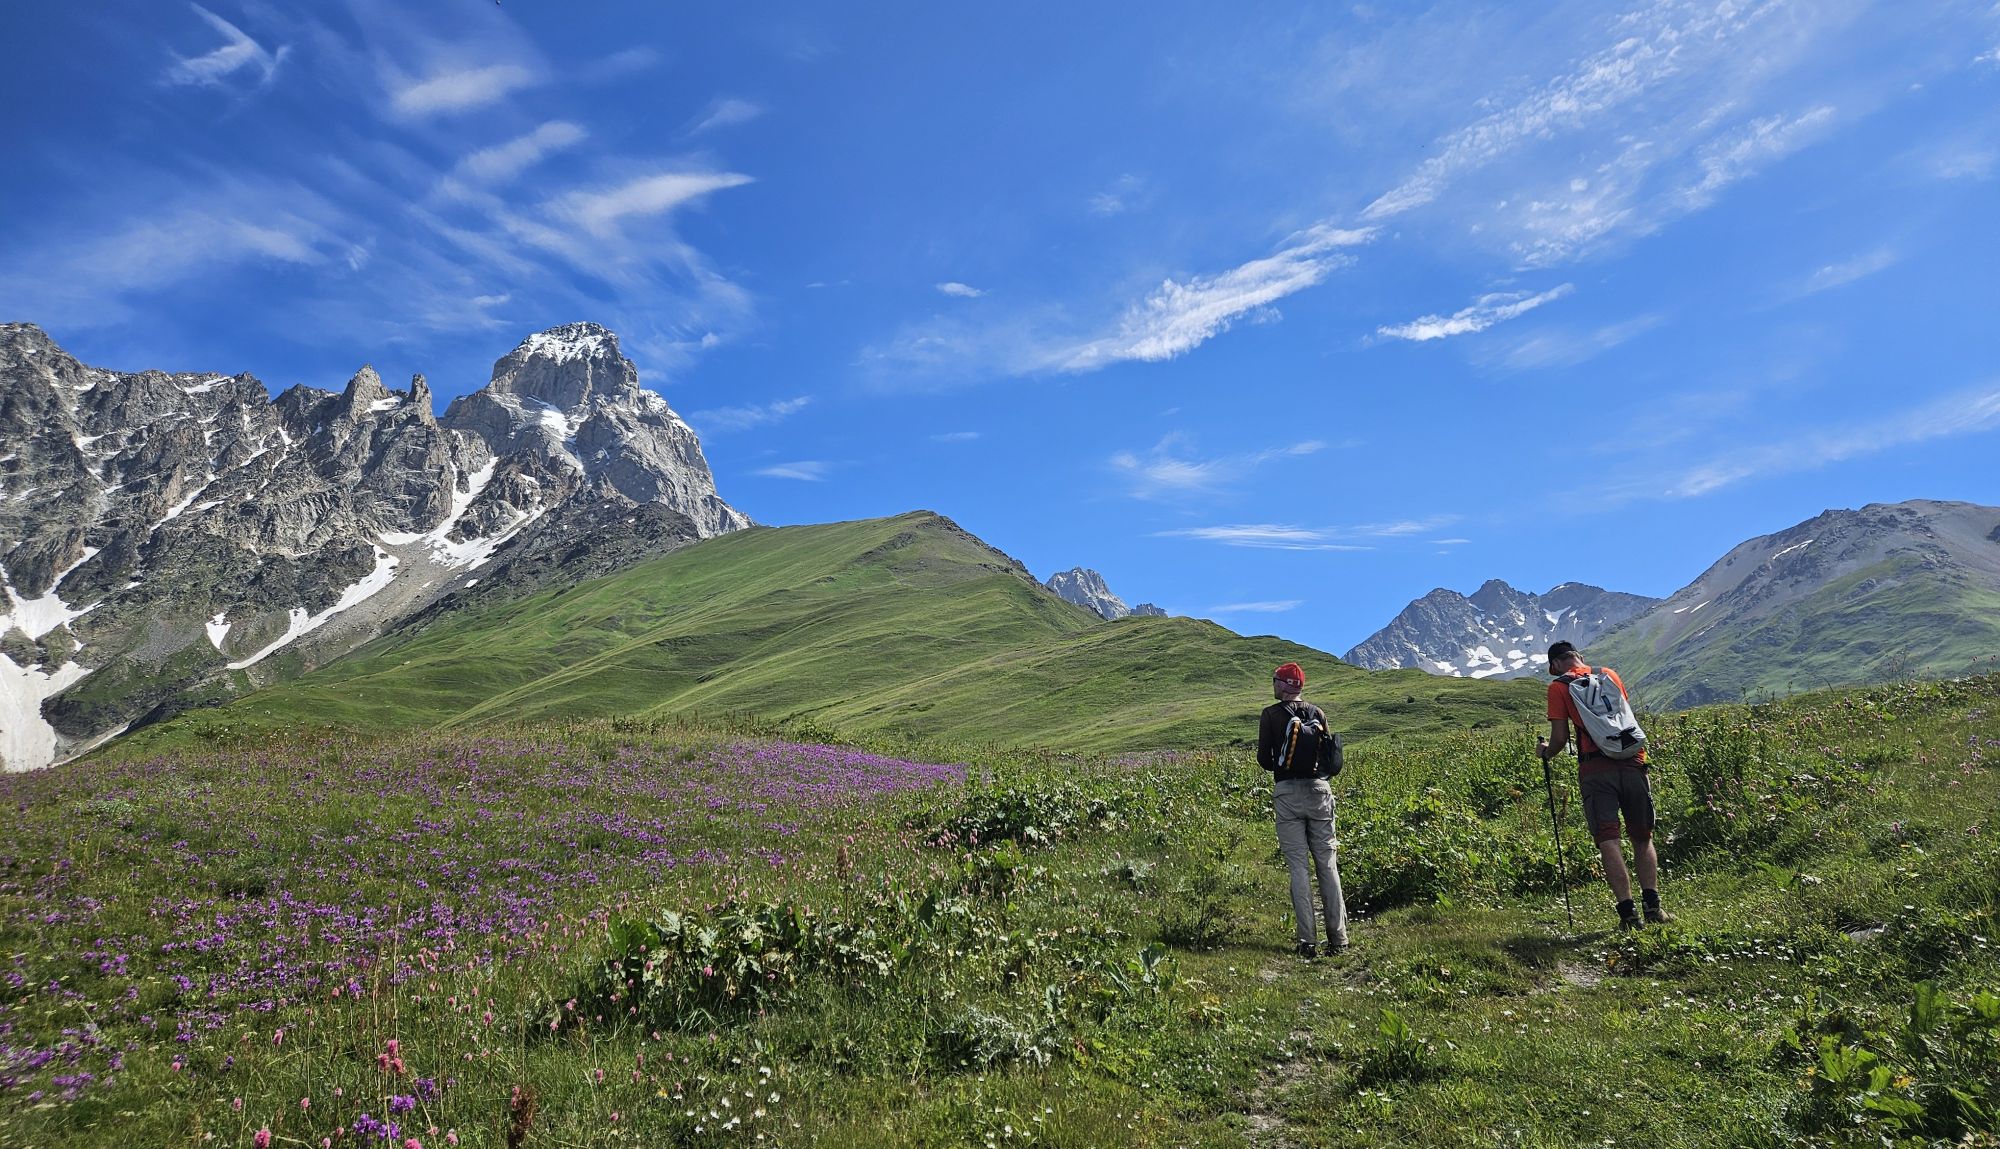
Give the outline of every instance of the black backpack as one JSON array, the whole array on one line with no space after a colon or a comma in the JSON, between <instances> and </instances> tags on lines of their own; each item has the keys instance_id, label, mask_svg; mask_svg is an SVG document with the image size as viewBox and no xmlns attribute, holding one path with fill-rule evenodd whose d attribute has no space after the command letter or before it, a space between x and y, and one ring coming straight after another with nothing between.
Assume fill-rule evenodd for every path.
<instances>
[{"instance_id":1,"label":"black backpack","mask_svg":"<svg viewBox=\"0 0 2000 1149\"><path fill-rule=\"evenodd\" d=\"M1275 773L1279 777L1312 777L1318 779L1329 779L1338 775L1344 767L1344 736L1326 729L1323 711L1316 719L1294 713L1279 747L1278 762Z\"/></svg>"}]
</instances>

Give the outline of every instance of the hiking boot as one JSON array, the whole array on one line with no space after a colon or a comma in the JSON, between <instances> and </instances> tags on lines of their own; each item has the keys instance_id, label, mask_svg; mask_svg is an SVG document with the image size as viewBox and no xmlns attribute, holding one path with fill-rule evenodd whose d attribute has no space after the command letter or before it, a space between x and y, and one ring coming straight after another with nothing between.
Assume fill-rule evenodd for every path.
<instances>
[{"instance_id":1,"label":"hiking boot","mask_svg":"<svg viewBox=\"0 0 2000 1149\"><path fill-rule=\"evenodd\" d=\"M1649 905L1644 908L1643 916L1645 923L1664 924L1676 921L1675 916L1668 913L1656 905Z\"/></svg>"},{"instance_id":2,"label":"hiking boot","mask_svg":"<svg viewBox=\"0 0 2000 1149\"><path fill-rule=\"evenodd\" d=\"M1639 914L1628 908L1620 911L1619 929L1627 931L1639 930L1643 928L1644 922Z\"/></svg>"},{"instance_id":3,"label":"hiking boot","mask_svg":"<svg viewBox=\"0 0 2000 1149\"><path fill-rule=\"evenodd\" d=\"M1314 960L1317 956L1317 948L1314 942L1298 942L1295 951L1298 956L1305 960Z\"/></svg>"},{"instance_id":4,"label":"hiking boot","mask_svg":"<svg viewBox=\"0 0 2000 1149\"><path fill-rule=\"evenodd\" d=\"M1330 940L1326 943L1325 950L1328 955L1347 950L1350 945L1349 939L1345 937Z\"/></svg>"}]
</instances>

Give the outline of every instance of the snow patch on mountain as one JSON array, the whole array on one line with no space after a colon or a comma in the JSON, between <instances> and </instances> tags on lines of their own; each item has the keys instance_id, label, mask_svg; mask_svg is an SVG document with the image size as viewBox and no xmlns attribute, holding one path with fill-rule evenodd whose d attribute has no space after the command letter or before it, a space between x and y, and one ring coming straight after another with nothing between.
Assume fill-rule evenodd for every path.
<instances>
[{"instance_id":1,"label":"snow patch on mountain","mask_svg":"<svg viewBox=\"0 0 2000 1149\"><path fill-rule=\"evenodd\" d=\"M11 773L38 768L53 759L57 743L57 732L43 716L41 708L45 700L85 677L91 671L71 660L53 672L46 672L37 667L22 667L4 653L0 653L0 767Z\"/></svg>"},{"instance_id":2,"label":"snow patch on mountain","mask_svg":"<svg viewBox=\"0 0 2000 1149\"><path fill-rule=\"evenodd\" d=\"M344 589L336 603L318 615L312 615L303 607L290 608L287 631L277 640L245 659L229 663L229 669L236 670L246 669L271 654L319 628L336 616L368 599L388 586L395 576L398 560L387 552L378 548L375 552L376 566L367 576Z\"/></svg>"}]
</instances>

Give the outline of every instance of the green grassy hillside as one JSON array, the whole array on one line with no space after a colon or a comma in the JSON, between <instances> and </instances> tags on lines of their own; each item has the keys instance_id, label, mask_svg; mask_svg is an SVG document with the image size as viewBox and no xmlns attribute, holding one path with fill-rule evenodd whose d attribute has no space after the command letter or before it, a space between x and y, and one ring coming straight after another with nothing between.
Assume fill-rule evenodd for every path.
<instances>
[{"instance_id":1,"label":"green grassy hillside","mask_svg":"<svg viewBox=\"0 0 2000 1149\"><path fill-rule=\"evenodd\" d=\"M920 512L880 520L742 531L698 544L590 583L433 621L422 629L391 634L322 669L224 708L195 712L127 738L131 750L307 726L366 731L587 719L756 716L761 722L861 735L1117 750L1220 744L1251 737L1273 665L1295 659L1309 671L1308 697L1326 707L1340 728L1362 734L1478 726L1517 719L1539 704L1534 685L1444 680L1413 671L1369 673L1276 637L1241 637L1210 622L1183 618L1133 618L1110 623L1054 597L1016 563L938 515Z\"/></svg>"},{"instance_id":2,"label":"green grassy hillside","mask_svg":"<svg viewBox=\"0 0 2000 1149\"><path fill-rule=\"evenodd\" d=\"M1771 612L1736 612L1712 627L1688 633L1671 631L1672 618L1658 610L1597 640L1589 655L1619 669L1648 707L1682 707L1712 702L1779 697L1810 689L1912 678L1941 678L1992 669L2000 644L2000 594L1958 570L1933 570L1922 555L1902 554L1847 574Z\"/></svg>"}]
</instances>

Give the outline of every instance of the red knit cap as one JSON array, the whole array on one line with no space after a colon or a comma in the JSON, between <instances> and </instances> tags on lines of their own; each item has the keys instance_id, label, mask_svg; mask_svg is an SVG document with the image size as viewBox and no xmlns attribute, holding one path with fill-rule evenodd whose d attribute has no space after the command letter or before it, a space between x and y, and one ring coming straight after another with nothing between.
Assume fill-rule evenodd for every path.
<instances>
[{"instance_id":1,"label":"red knit cap","mask_svg":"<svg viewBox=\"0 0 2000 1149\"><path fill-rule=\"evenodd\" d=\"M1276 668L1273 678L1289 680L1301 687L1305 684L1305 676L1301 667L1296 662L1288 662Z\"/></svg>"}]
</instances>

